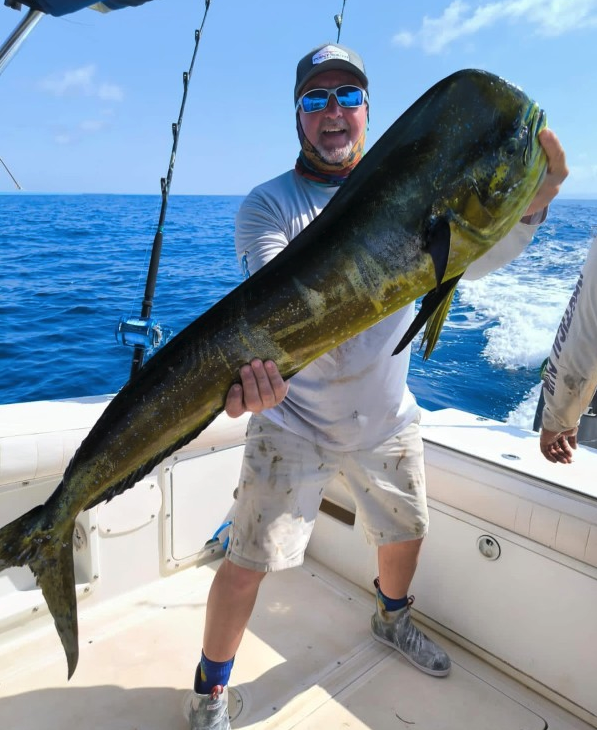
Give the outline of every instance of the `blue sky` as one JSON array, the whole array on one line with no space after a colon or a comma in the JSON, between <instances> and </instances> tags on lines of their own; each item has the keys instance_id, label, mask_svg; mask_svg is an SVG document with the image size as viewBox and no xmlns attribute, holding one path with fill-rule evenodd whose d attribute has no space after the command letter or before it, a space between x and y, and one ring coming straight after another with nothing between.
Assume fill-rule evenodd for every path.
<instances>
[{"instance_id":1,"label":"blue sky","mask_svg":"<svg viewBox=\"0 0 597 730\"><path fill-rule=\"evenodd\" d=\"M172 143L171 126L178 117L182 95L182 73L190 67L195 30L202 23L204 0L153 0L142 6L104 14L87 10L60 18L44 17L0 77L0 156L26 191L34 192L160 193L160 178L166 175ZM571 172L561 196L597 198L597 83L595 72L597 33L597 0L498 0L494 1L422 0L416 3L393 0L346 0L341 41L362 53L370 79L371 121L367 146L371 146L400 114L430 86L457 69L474 67L491 71L519 85L547 111L549 123L565 146ZM342 10L342 0L212 0L190 85L171 190L172 194L246 194L253 186L292 167L298 151L292 93L297 60L318 43L337 38L333 16ZM1 5L0 10L0 42L4 41L24 15ZM14 191L14 184L0 165L0 192Z\"/></svg>"}]
</instances>

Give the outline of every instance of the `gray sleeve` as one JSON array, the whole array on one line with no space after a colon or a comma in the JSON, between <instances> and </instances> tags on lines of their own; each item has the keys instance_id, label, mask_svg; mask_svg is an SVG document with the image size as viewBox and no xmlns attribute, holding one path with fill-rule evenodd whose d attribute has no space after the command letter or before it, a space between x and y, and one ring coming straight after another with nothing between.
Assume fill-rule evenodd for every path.
<instances>
[{"instance_id":1,"label":"gray sleeve","mask_svg":"<svg viewBox=\"0 0 597 730\"><path fill-rule=\"evenodd\" d=\"M235 244L237 256L245 278L253 274L283 250L289 242L288 236L281 216L270 198L257 190L253 190L244 200L237 214L235 229Z\"/></svg>"},{"instance_id":2,"label":"gray sleeve","mask_svg":"<svg viewBox=\"0 0 597 730\"><path fill-rule=\"evenodd\" d=\"M519 222L511 230L504 238L499 241L487 252L469 265L463 275L464 279L471 280L478 279L506 265L516 258L523 251L533 238L538 226Z\"/></svg>"},{"instance_id":3,"label":"gray sleeve","mask_svg":"<svg viewBox=\"0 0 597 730\"><path fill-rule=\"evenodd\" d=\"M576 426L592 398L597 387L597 237L593 242L586 261L556 335L544 374L543 391L545 401L542 422L545 429L555 432L565 431Z\"/></svg>"}]
</instances>

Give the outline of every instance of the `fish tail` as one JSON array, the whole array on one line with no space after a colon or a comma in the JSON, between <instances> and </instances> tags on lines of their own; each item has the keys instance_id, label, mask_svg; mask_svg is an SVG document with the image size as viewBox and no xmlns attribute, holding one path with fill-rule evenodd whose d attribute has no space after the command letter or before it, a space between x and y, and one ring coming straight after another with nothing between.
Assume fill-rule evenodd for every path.
<instances>
[{"instance_id":1,"label":"fish tail","mask_svg":"<svg viewBox=\"0 0 597 730\"><path fill-rule=\"evenodd\" d=\"M78 661L78 630L72 535L74 530L74 520L62 535L56 535L55 529L49 529L47 525L47 511L43 505L39 505L0 529L0 571L8 568L28 565L35 576L52 616L66 654L69 680L74 672Z\"/></svg>"}]
</instances>

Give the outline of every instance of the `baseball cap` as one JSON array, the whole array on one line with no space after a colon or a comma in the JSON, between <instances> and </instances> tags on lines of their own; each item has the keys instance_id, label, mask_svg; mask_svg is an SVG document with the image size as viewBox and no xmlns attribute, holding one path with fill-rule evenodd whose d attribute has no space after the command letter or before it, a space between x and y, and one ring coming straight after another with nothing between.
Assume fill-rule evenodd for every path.
<instances>
[{"instance_id":1,"label":"baseball cap","mask_svg":"<svg viewBox=\"0 0 597 730\"><path fill-rule=\"evenodd\" d=\"M325 71L334 70L344 70L354 74L363 85L364 90L368 90L368 82L362 58L356 52L345 46L332 43L325 43L313 49L297 63L296 81L294 91L294 99L296 103L302 89L309 80L314 76Z\"/></svg>"}]
</instances>

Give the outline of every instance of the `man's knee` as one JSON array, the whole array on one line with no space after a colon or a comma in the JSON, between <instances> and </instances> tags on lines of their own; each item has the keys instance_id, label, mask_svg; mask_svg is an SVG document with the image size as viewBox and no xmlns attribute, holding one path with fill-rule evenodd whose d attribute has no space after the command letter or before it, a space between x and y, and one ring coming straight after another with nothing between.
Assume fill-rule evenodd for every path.
<instances>
[{"instance_id":1,"label":"man's knee","mask_svg":"<svg viewBox=\"0 0 597 730\"><path fill-rule=\"evenodd\" d=\"M266 573L245 568L237 565L226 558L221 565L218 571L218 578L226 583L234 590L239 591L252 590L260 585Z\"/></svg>"}]
</instances>

